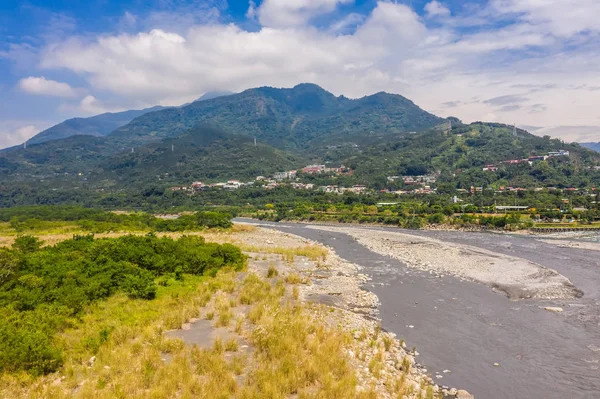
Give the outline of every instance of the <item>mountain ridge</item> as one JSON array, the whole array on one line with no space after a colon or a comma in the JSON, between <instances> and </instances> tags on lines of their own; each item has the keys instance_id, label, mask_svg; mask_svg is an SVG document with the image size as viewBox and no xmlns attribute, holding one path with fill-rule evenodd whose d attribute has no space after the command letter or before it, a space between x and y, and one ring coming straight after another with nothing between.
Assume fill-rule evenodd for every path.
<instances>
[{"instance_id":1,"label":"mountain ridge","mask_svg":"<svg viewBox=\"0 0 600 399\"><path fill-rule=\"evenodd\" d=\"M275 88L266 86L246 90L240 93L199 102L195 102L180 108L164 110L138 117L128 124L117 129L111 135L116 141L141 143L177 135L198 124L208 124L228 131L255 137L277 147L298 148L306 147L312 140L332 132L359 133L368 133L372 131L384 131L388 133L402 133L430 128L445 120L421 109L411 101L399 95L393 94L365 96L359 99L349 99L343 96L338 97L316 85L306 83L290 88Z\"/></svg>"},{"instance_id":2,"label":"mountain ridge","mask_svg":"<svg viewBox=\"0 0 600 399\"><path fill-rule=\"evenodd\" d=\"M167 107L155 106L139 110L129 110L121 112L105 113L86 118L79 117L68 119L41 132L27 140L27 144L37 144L53 140L61 139L76 135L106 136L120 126L128 123L137 117L149 112L159 111Z\"/></svg>"}]
</instances>

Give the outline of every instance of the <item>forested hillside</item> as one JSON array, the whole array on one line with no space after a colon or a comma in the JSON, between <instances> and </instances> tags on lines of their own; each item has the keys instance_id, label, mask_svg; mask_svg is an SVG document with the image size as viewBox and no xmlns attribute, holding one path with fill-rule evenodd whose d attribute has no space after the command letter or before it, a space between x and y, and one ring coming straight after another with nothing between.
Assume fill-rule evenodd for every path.
<instances>
[{"instance_id":1,"label":"forested hillside","mask_svg":"<svg viewBox=\"0 0 600 399\"><path fill-rule=\"evenodd\" d=\"M473 186L534 188L539 187L592 187L600 185L600 154L578 145L533 135L523 130L500 124L480 122L464 124L454 117L451 132L445 120L424 111L402 96L380 93L355 100L336 96L313 84L302 84L290 89L260 88L247 90L241 93L200 100L182 107L170 108L145 114L105 137L79 135L0 152L0 180L3 184L3 204L28 203L60 202L65 198L86 200L113 195L136 195L142 192L163 192L172 186L186 186L197 180L213 183L235 179L247 182L260 175L271 176L276 172L299 169L309 164L345 165L350 172L338 177L301 175L302 181L316 186L331 185L337 186L363 184L372 189L395 190L406 188L397 176L435 175L430 189L469 189ZM551 157L552 152L564 154Z\"/></svg>"},{"instance_id":2,"label":"forested hillside","mask_svg":"<svg viewBox=\"0 0 600 399\"><path fill-rule=\"evenodd\" d=\"M411 101L399 95L381 93L354 100L342 96L336 97L318 86L310 84L302 84L290 89L280 89L265 87L247 90L241 93L199 102L195 102L184 107L169 109L137 118L127 125L118 129L111 135L114 140L125 142L145 142L162 137L175 136L200 123L221 128L229 132L251 136L280 148L302 149L312 140L324 136L343 134L399 133L426 129L443 122L442 118L437 117L422 110Z\"/></svg>"},{"instance_id":3,"label":"forested hillside","mask_svg":"<svg viewBox=\"0 0 600 399\"><path fill-rule=\"evenodd\" d=\"M117 179L120 185L134 185L138 187L163 181L169 184L186 184L195 180L234 179L252 180L259 175L269 176L278 171L293 169L304 166L306 162L301 156L275 148L259 142L255 145L253 139L247 136L227 134L220 130L199 126L178 137L167 139L140 147L133 153L125 152L106 160L99 165L103 173L93 175L95 179Z\"/></svg>"},{"instance_id":4,"label":"forested hillside","mask_svg":"<svg viewBox=\"0 0 600 399\"><path fill-rule=\"evenodd\" d=\"M356 170L356 175L368 182L382 188L390 186L385 176L404 175L422 175L441 171L441 181L460 188L469 188L475 185L486 185L526 187L546 186L577 187L600 183L600 174L591 167L600 164L600 155L582 147L577 144L567 144L559 140L539 137L518 128L516 138L510 125L477 122L469 125L455 125L451 132L436 130L389 140L370 146L359 154L345 159L334 159ZM569 151L569 156L532 161L532 166L527 162L512 164L504 162L512 160L522 160L534 156L545 156L551 151ZM494 171L482 171L488 165L495 165L498 169Z\"/></svg>"}]
</instances>

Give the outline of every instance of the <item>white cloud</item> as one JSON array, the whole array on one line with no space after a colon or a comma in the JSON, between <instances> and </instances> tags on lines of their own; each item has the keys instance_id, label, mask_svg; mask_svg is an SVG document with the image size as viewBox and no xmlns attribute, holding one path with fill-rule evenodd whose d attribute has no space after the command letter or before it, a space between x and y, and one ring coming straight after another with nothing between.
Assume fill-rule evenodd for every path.
<instances>
[{"instance_id":1,"label":"white cloud","mask_svg":"<svg viewBox=\"0 0 600 399\"><path fill-rule=\"evenodd\" d=\"M489 4L476 9L466 16L457 11L449 15L441 9L442 3L429 2L427 7L430 15L444 16L432 27L409 6L381 0L370 14L362 17L350 15L332 22L328 29L311 27L309 22L313 17L334 11L348 0L264 0L257 9L251 8L263 27L257 31L247 31L236 25L210 22L184 30L155 29L142 33L104 35L96 38L74 37L44 48L41 60L41 67L67 69L86 79L93 89L145 104L182 104L206 91L219 90L237 91L256 86L290 86L302 82L314 82L337 94L357 97L383 90L403 94L428 110L447 117L449 111L465 121L493 119L503 122L542 126L555 125L600 125L596 105L600 102L600 78L596 70L600 62L600 43L589 33L599 28L578 11L570 13L561 3L550 0L491 0ZM103 112L109 108L93 98L72 109ZM484 100L510 95L524 100L516 104L498 104ZM599 7L589 0L573 0L572 8L585 7L592 11ZM450 109L444 104L460 104ZM572 22L580 19L579 28ZM480 24L486 28L472 28Z\"/></svg>"},{"instance_id":2,"label":"white cloud","mask_svg":"<svg viewBox=\"0 0 600 399\"><path fill-rule=\"evenodd\" d=\"M36 126L32 125L23 125L18 127L8 128L10 130L4 130L0 129L0 148L4 148L22 144L29 139L35 135L40 131Z\"/></svg>"},{"instance_id":3,"label":"white cloud","mask_svg":"<svg viewBox=\"0 0 600 399\"><path fill-rule=\"evenodd\" d=\"M88 95L83 98L75 105L71 104L64 104L60 106L61 111L74 113L78 115L90 116L110 112L118 112L126 110L122 107L119 107L107 105L102 101L91 95Z\"/></svg>"},{"instance_id":4,"label":"white cloud","mask_svg":"<svg viewBox=\"0 0 600 399\"><path fill-rule=\"evenodd\" d=\"M565 38L584 32L600 32L600 24L598 21L598 15L600 15L600 2L595 0L491 0L491 6L496 11L505 14L516 14L520 19L538 27L557 36Z\"/></svg>"},{"instance_id":5,"label":"white cloud","mask_svg":"<svg viewBox=\"0 0 600 399\"><path fill-rule=\"evenodd\" d=\"M434 18L437 17L448 17L451 13L448 7L441 3L435 0L433 0L425 5L424 9L428 17Z\"/></svg>"},{"instance_id":6,"label":"white cloud","mask_svg":"<svg viewBox=\"0 0 600 399\"><path fill-rule=\"evenodd\" d=\"M79 90L73 88L67 83L47 79L42 76L40 77L29 77L20 80L18 84L21 90L30 94L61 97L75 97L79 95Z\"/></svg>"},{"instance_id":7,"label":"white cloud","mask_svg":"<svg viewBox=\"0 0 600 399\"><path fill-rule=\"evenodd\" d=\"M339 4L348 4L353 2L353 0L264 0L256 11L260 22L264 26L288 28L286 27L304 25L313 17L334 11Z\"/></svg>"},{"instance_id":8,"label":"white cloud","mask_svg":"<svg viewBox=\"0 0 600 399\"><path fill-rule=\"evenodd\" d=\"M254 1L253 0L249 0L249 5L248 9L246 13L246 17L250 19L254 19L256 16L256 5Z\"/></svg>"}]
</instances>

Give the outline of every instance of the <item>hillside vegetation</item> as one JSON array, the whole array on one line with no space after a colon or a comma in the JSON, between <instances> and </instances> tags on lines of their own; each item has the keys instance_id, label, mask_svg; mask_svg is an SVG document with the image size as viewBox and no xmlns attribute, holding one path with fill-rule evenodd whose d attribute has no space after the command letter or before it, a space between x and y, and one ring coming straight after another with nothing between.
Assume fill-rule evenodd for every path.
<instances>
[{"instance_id":1,"label":"hillside vegetation","mask_svg":"<svg viewBox=\"0 0 600 399\"><path fill-rule=\"evenodd\" d=\"M169 109L139 117L128 124L118 129L111 135L114 140L125 142L145 142L162 137L176 136L199 124L208 124L235 133L254 137L280 148L304 148L311 140L324 136L335 134L351 135L356 133L367 134L374 132L396 133L423 130L443 122L442 118L437 117L422 110L411 101L399 95L381 93L354 100L342 96L336 97L318 86L310 84L302 84L290 89L280 89L265 87L247 90L241 93L190 104L184 107Z\"/></svg>"},{"instance_id":2,"label":"hillside vegetation","mask_svg":"<svg viewBox=\"0 0 600 399\"><path fill-rule=\"evenodd\" d=\"M438 171L442 173L438 183L447 183L456 188L467 188L484 185L526 187L542 187L546 186L567 187L584 187L594 184L600 184L600 174L590 166L600 165L600 155L575 144L567 144L559 140L536 136L519 129L515 138L511 127L501 124L477 122L472 124L455 126L451 133L435 130L388 140L370 146L358 155L343 159L334 159L356 170L356 174L376 188L391 187L385 176L422 175ZM556 157L545 160L534 161L532 166L526 162L512 165L503 162L526 159L532 156L544 156L550 152L560 150L570 151L569 157ZM483 171L483 167L490 164L498 166L498 171Z\"/></svg>"},{"instance_id":3,"label":"hillside vegetation","mask_svg":"<svg viewBox=\"0 0 600 399\"><path fill-rule=\"evenodd\" d=\"M77 319L87 304L102 300L120 291L132 298L150 300L155 297L157 289L156 281L157 277L173 275L177 280L183 278L183 274L201 275L205 273L215 274L218 269L229 266L239 269L243 266L244 257L238 248L228 244L206 244L201 237L183 237L177 240L164 237L160 238L150 234L146 236L127 236L111 239L95 239L91 236L77 236L54 246L41 248L41 241L31 236L24 236L17 239L12 248L0 250L0 313L4 321L0 326L0 373L24 370L37 375L56 371L63 363L61 344L53 339L54 335L78 324ZM84 344L92 348L105 342L112 331L104 330Z\"/></svg>"}]
</instances>

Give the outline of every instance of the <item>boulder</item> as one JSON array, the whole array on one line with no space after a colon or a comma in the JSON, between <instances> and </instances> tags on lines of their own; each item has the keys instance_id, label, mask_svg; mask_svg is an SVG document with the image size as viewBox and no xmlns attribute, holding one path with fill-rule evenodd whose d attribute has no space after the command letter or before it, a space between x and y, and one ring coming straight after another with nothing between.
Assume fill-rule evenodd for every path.
<instances>
[{"instance_id":1,"label":"boulder","mask_svg":"<svg viewBox=\"0 0 600 399\"><path fill-rule=\"evenodd\" d=\"M456 399L475 399L473 395L464 390L458 390L456 395Z\"/></svg>"}]
</instances>

